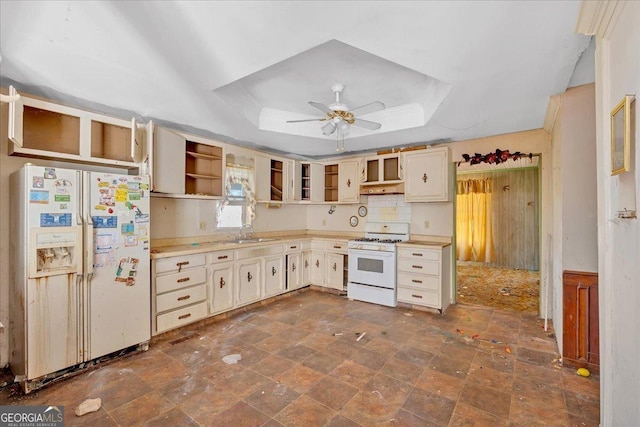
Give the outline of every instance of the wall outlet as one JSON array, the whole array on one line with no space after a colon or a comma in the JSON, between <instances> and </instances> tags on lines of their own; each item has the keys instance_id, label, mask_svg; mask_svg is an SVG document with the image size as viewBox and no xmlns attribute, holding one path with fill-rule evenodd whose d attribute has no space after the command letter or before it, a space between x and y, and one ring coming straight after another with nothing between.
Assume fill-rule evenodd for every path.
<instances>
[{"instance_id":1,"label":"wall outlet","mask_svg":"<svg viewBox=\"0 0 640 427\"><path fill-rule=\"evenodd\" d=\"M424 223L424 228L427 229L430 227L430 222L427 220L425 220Z\"/></svg>"},{"instance_id":2,"label":"wall outlet","mask_svg":"<svg viewBox=\"0 0 640 427\"><path fill-rule=\"evenodd\" d=\"M205 230L207 229L207 225L206 221L200 221L199 224L199 230Z\"/></svg>"}]
</instances>

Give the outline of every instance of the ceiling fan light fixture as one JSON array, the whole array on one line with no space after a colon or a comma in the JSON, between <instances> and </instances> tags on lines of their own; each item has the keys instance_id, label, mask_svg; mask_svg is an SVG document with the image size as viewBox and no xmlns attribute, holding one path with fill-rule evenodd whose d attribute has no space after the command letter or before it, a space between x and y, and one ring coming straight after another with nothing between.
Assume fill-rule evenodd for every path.
<instances>
[{"instance_id":1,"label":"ceiling fan light fixture","mask_svg":"<svg viewBox=\"0 0 640 427\"><path fill-rule=\"evenodd\" d=\"M336 125L332 122L334 121L329 121L329 122L322 126L321 128L323 132L324 135L327 136L331 135L336 129Z\"/></svg>"}]
</instances>

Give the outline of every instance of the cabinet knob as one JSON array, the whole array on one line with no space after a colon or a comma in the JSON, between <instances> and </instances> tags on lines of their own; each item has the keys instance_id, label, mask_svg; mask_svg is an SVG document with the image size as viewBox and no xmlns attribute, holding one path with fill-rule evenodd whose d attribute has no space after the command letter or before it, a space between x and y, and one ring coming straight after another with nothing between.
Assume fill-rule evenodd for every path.
<instances>
[{"instance_id":1,"label":"cabinet knob","mask_svg":"<svg viewBox=\"0 0 640 427\"><path fill-rule=\"evenodd\" d=\"M292 263L292 271L295 272L296 268L296 267L295 263Z\"/></svg>"},{"instance_id":2,"label":"cabinet knob","mask_svg":"<svg viewBox=\"0 0 640 427\"><path fill-rule=\"evenodd\" d=\"M351 182L351 181L349 178L347 181L347 187L350 188Z\"/></svg>"},{"instance_id":3,"label":"cabinet knob","mask_svg":"<svg viewBox=\"0 0 640 427\"><path fill-rule=\"evenodd\" d=\"M247 277L248 282L250 282L253 277L252 276L250 272L248 272Z\"/></svg>"},{"instance_id":4,"label":"cabinet knob","mask_svg":"<svg viewBox=\"0 0 640 427\"><path fill-rule=\"evenodd\" d=\"M424 173L421 179L422 179L424 183L426 183L428 178L426 173Z\"/></svg>"},{"instance_id":5,"label":"cabinet knob","mask_svg":"<svg viewBox=\"0 0 640 427\"><path fill-rule=\"evenodd\" d=\"M272 276L275 276L276 272L276 271L275 267L272 267Z\"/></svg>"},{"instance_id":6,"label":"cabinet knob","mask_svg":"<svg viewBox=\"0 0 640 427\"><path fill-rule=\"evenodd\" d=\"M337 271L337 263L334 263L332 268L333 268L334 271Z\"/></svg>"},{"instance_id":7,"label":"cabinet knob","mask_svg":"<svg viewBox=\"0 0 640 427\"><path fill-rule=\"evenodd\" d=\"M307 268L309 267L309 262L305 260L304 267Z\"/></svg>"},{"instance_id":8,"label":"cabinet knob","mask_svg":"<svg viewBox=\"0 0 640 427\"><path fill-rule=\"evenodd\" d=\"M318 269L320 264L319 261L319 260L316 260L315 264Z\"/></svg>"},{"instance_id":9,"label":"cabinet knob","mask_svg":"<svg viewBox=\"0 0 640 427\"><path fill-rule=\"evenodd\" d=\"M221 277L220 280L219 284L220 288L224 288L223 287L226 283L223 277Z\"/></svg>"}]
</instances>

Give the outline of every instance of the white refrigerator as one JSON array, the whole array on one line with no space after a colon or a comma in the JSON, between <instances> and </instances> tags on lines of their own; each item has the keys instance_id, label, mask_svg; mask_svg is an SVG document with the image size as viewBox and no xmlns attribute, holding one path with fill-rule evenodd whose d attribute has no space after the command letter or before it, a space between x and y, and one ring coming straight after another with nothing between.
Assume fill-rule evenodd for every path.
<instances>
[{"instance_id":1,"label":"white refrigerator","mask_svg":"<svg viewBox=\"0 0 640 427\"><path fill-rule=\"evenodd\" d=\"M150 336L150 250L149 177L87 172L27 164L11 176L11 220L10 355L9 361L12 371L27 393L39 387L51 378L62 375L83 363L132 346L147 347Z\"/></svg>"}]
</instances>

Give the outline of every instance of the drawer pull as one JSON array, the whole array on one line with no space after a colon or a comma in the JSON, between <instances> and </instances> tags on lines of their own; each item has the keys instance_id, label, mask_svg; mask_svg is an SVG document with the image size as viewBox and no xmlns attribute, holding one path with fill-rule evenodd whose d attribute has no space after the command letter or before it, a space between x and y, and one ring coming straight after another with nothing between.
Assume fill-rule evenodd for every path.
<instances>
[{"instance_id":1,"label":"drawer pull","mask_svg":"<svg viewBox=\"0 0 640 427\"><path fill-rule=\"evenodd\" d=\"M223 278L223 277L220 278L220 282L219 284L220 288L224 288L223 287L226 283L224 279Z\"/></svg>"},{"instance_id":2,"label":"drawer pull","mask_svg":"<svg viewBox=\"0 0 640 427\"><path fill-rule=\"evenodd\" d=\"M342 249L342 246L336 245L334 245L333 248L336 249Z\"/></svg>"},{"instance_id":3,"label":"drawer pull","mask_svg":"<svg viewBox=\"0 0 640 427\"><path fill-rule=\"evenodd\" d=\"M415 298L421 299L424 298L420 295L412 294L411 296Z\"/></svg>"},{"instance_id":4,"label":"drawer pull","mask_svg":"<svg viewBox=\"0 0 640 427\"><path fill-rule=\"evenodd\" d=\"M177 283L182 283L186 282L190 280L190 277L184 277L186 278L181 278L177 280Z\"/></svg>"},{"instance_id":5,"label":"drawer pull","mask_svg":"<svg viewBox=\"0 0 640 427\"><path fill-rule=\"evenodd\" d=\"M228 257L228 255L222 255L224 256L219 256L216 258L220 260L224 259L227 259Z\"/></svg>"},{"instance_id":6,"label":"drawer pull","mask_svg":"<svg viewBox=\"0 0 640 427\"><path fill-rule=\"evenodd\" d=\"M189 261L184 261L176 263L176 265L179 269L178 272L181 272L182 267L189 265Z\"/></svg>"},{"instance_id":7,"label":"drawer pull","mask_svg":"<svg viewBox=\"0 0 640 427\"><path fill-rule=\"evenodd\" d=\"M178 296L177 301L182 301L187 300L192 296L190 295L184 295L186 296L179 297Z\"/></svg>"},{"instance_id":8,"label":"drawer pull","mask_svg":"<svg viewBox=\"0 0 640 427\"><path fill-rule=\"evenodd\" d=\"M422 269L423 267L419 265L412 265L412 268L418 269Z\"/></svg>"},{"instance_id":9,"label":"drawer pull","mask_svg":"<svg viewBox=\"0 0 640 427\"><path fill-rule=\"evenodd\" d=\"M412 253L412 256L420 256L420 257L424 255L421 253Z\"/></svg>"},{"instance_id":10,"label":"drawer pull","mask_svg":"<svg viewBox=\"0 0 640 427\"><path fill-rule=\"evenodd\" d=\"M277 272L275 268L276 267L272 267L272 271L270 272L272 272L272 276L276 276L275 275Z\"/></svg>"},{"instance_id":11,"label":"drawer pull","mask_svg":"<svg viewBox=\"0 0 640 427\"><path fill-rule=\"evenodd\" d=\"M412 278L412 282L415 283L423 283L421 280L413 279Z\"/></svg>"},{"instance_id":12,"label":"drawer pull","mask_svg":"<svg viewBox=\"0 0 640 427\"><path fill-rule=\"evenodd\" d=\"M177 318L180 320L182 320L190 317L191 315L191 313L187 313L187 314L182 315Z\"/></svg>"},{"instance_id":13,"label":"drawer pull","mask_svg":"<svg viewBox=\"0 0 640 427\"><path fill-rule=\"evenodd\" d=\"M289 249L297 249L297 245L293 245L289 247L291 248Z\"/></svg>"},{"instance_id":14,"label":"drawer pull","mask_svg":"<svg viewBox=\"0 0 640 427\"><path fill-rule=\"evenodd\" d=\"M295 272L296 268L296 267L295 263L292 263L292 272Z\"/></svg>"}]
</instances>

